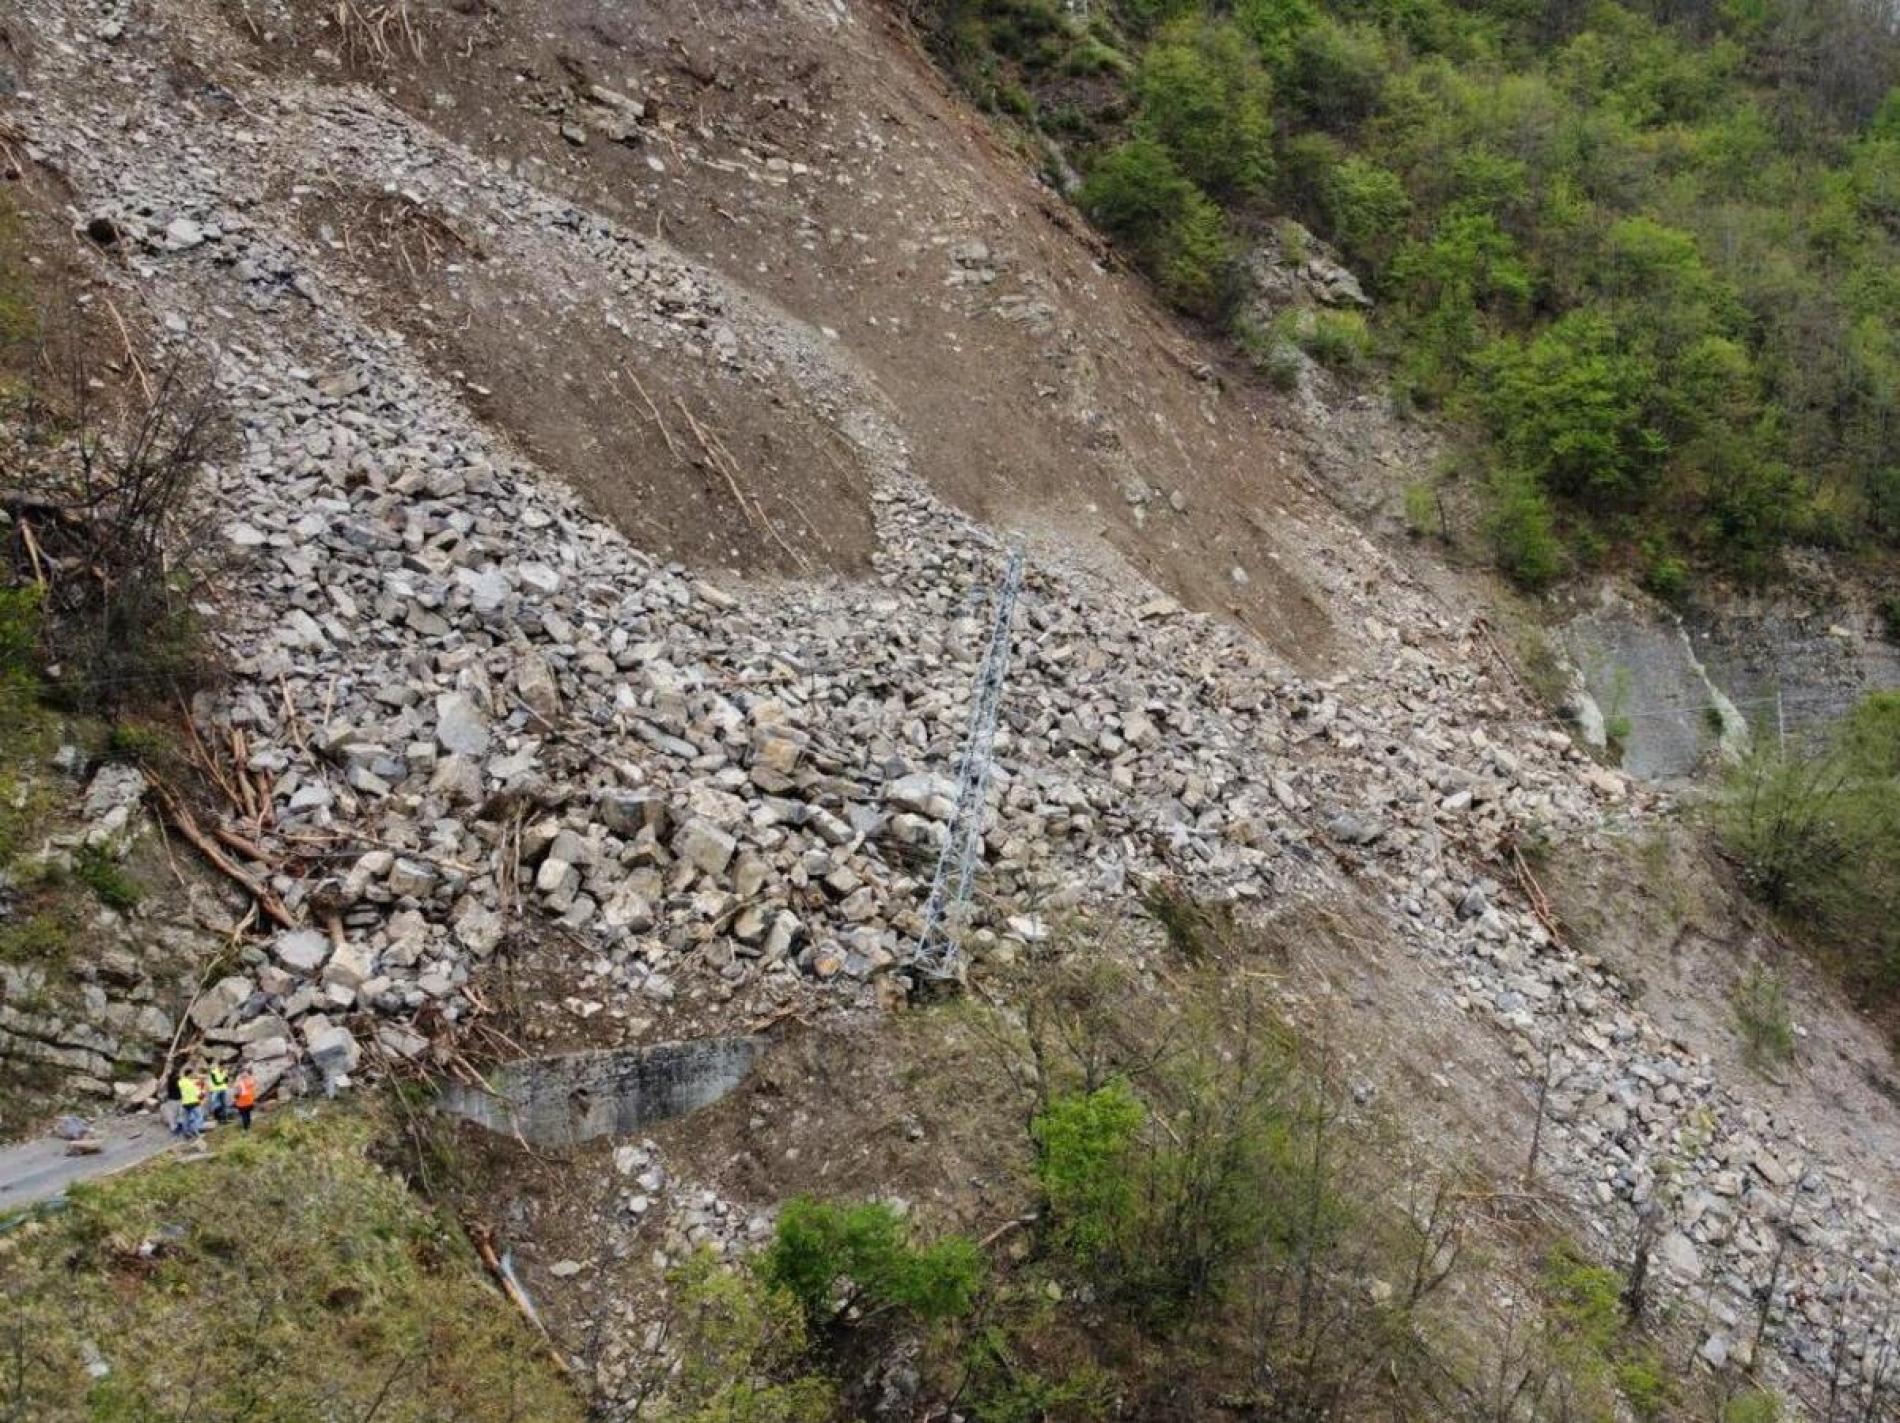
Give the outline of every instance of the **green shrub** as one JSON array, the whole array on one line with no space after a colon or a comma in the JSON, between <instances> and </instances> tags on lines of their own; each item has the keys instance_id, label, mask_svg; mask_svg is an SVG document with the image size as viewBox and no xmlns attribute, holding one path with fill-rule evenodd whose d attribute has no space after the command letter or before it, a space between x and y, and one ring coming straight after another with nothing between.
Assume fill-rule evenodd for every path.
<instances>
[{"instance_id":1,"label":"green shrub","mask_svg":"<svg viewBox=\"0 0 1900 1423\"><path fill-rule=\"evenodd\" d=\"M1168 232L1164 246L1154 260L1154 273L1163 292L1179 307L1203 315L1214 315L1224 302L1233 249L1219 208L1198 193L1191 194L1181 215Z\"/></svg>"},{"instance_id":2,"label":"green shrub","mask_svg":"<svg viewBox=\"0 0 1900 1423\"><path fill-rule=\"evenodd\" d=\"M143 890L136 880L124 871L107 851L100 846L87 844L80 847L74 858L74 877L90 889L108 907L124 912L136 907L143 896Z\"/></svg>"},{"instance_id":3,"label":"green shrub","mask_svg":"<svg viewBox=\"0 0 1900 1423\"><path fill-rule=\"evenodd\" d=\"M1147 1111L1125 1082L1115 1081L1095 1091L1055 1096L1035 1119L1031 1129L1037 1152L1036 1174L1054 1224L1054 1235L1064 1249L1085 1260L1094 1260L1117 1248L1130 1224L1134 1203L1135 1180L1128 1158Z\"/></svg>"},{"instance_id":4,"label":"green shrub","mask_svg":"<svg viewBox=\"0 0 1900 1423\"><path fill-rule=\"evenodd\" d=\"M1722 1408L1721 1423L1780 1423L1785 1416L1783 1402L1779 1394L1769 1390L1751 1390L1731 1398Z\"/></svg>"},{"instance_id":5,"label":"green shrub","mask_svg":"<svg viewBox=\"0 0 1900 1423\"><path fill-rule=\"evenodd\" d=\"M1562 547L1556 535L1549 501L1533 477L1520 470L1507 469L1496 472L1489 482L1484 527L1498 565L1513 580L1531 592L1547 588L1564 570Z\"/></svg>"},{"instance_id":6,"label":"green shrub","mask_svg":"<svg viewBox=\"0 0 1900 1423\"><path fill-rule=\"evenodd\" d=\"M24 236L19 216L7 195L0 191L0 343L24 342L33 335L37 322L29 269L25 259ZM0 374L0 394L5 394L6 380Z\"/></svg>"},{"instance_id":7,"label":"green shrub","mask_svg":"<svg viewBox=\"0 0 1900 1423\"><path fill-rule=\"evenodd\" d=\"M1302 1130L1325 1130L1325 1108L1298 1098L1298 1079L1274 1048L1255 1042L1221 1060L1203 1056L1176 1064L1154 1090L1166 1107L1165 1129L1143 1130L1164 1108L1148 1105L1124 1081L1051 1096L1032 1123L1049 1237L1102 1290L1154 1325L1171 1328L1221 1300L1234 1276L1265 1250L1303 1259L1326 1253L1340 1227L1343 1205L1320 1166L1299 1154Z\"/></svg>"},{"instance_id":8,"label":"green shrub","mask_svg":"<svg viewBox=\"0 0 1900 1423\"><path fill-rule=\"evenodd\" d=\"M1422 538L1441 530L1437 491L1432 481L1418 480L1407 484L1402 493L1404 519L1408 530L1414 538Z\"/></svg>"},{"instance_id":9,"label":"green shrub","mask_svg":"<svg viewBox=\"0 0 1900 1423\"><path fill-rule=\"evenodd\" d=\"M1255 370L1265 377L1274 389L1289 392L1297 388L1303 365L1298 349L1280 322L1263 322L1243 311L1235 315L1230 331Z\"/></svg>"},{"instance_id":10,"label":"green shrub","mask_svg":"<svg viewBox=\"0 0 1900 1423\"><path fill-rule=\"evenodd\" d=\"M1065 72L1077 76L1112 74L1126 77L1134 73L1135 65L1122 51L1093 36L1088 36L1069 51L1063 62Z\"/></svg>"},{"instance_id":11,"label":"green shrub","mask_svg":"<svg viewBox=\"0 0 1900 1423\"><path fill-rule=\"evenodd\" d=\"M1690 577L1689 567L1684 560L1652 541L1645 546L1645 563L1642 576L1643 586L1661 600L1672 605L1680 603L1686 594Z\"/></svg>"},{"instance_id":12,"label":"green shrub","mask_svg":"<svg viewBox=\"0 0 1900 1423\"><path fill-rule=\"evenodd\" d=\"M1674 1397L1674 1387L1661 1356L1652 1345L1634 1349L1615 1366L1615 1380L1617 1389L1629 1403L1634 1416L1646 1423L1663 1417Z\"/></svg>"},{"instance_id":13,"label":"green shrub","mask_svg":"<svg viewBox=\"0 0 1900 1423\"><path fill-rule=\"evenodd\" d=\"M1884 634L1888 641L1900 644L1900 591L1883 594L1878 602L1877 609Z\"/></svg>"},{"instance_id":14,"label":"green shrub","mask_svg":"<svg viewBox=\"0 0 1900 1423\"><path fill-rule=\"evenodd\" d=\"M1231 199L1257 196L1272 177L1271 93L1267 77L1242 32L1232 24L1200 20L1173 25L1146 51L1135 87L1140 103L1139 128L1167 149L1183 173L1209 195Z\"/></svg>"},{"instance_id":15,"label":"green shrub","mask_svg":"<svg viewBox=\"0 0 1900 1423\"><path fill-rule=\"evenodd\" d=\"M108 733L105 750L106 756L111 759L145 765L154 765L162 762L171 754L172 746L169 738L163 730L153 725L123 721L115 722Z\"/></svg>"},{"instance_id":16,"label":"green shrub","mask_svg":"<svg viewBox=\"0 0 1900 1423\"><path fill-rule=\"evenodd\" d=\"M1372 350L1372 336L1364 316L1356 310L1317 309L1308 313L1295 327L1301 347L1320 364L1342 372L1355 370L1365 362Z\"/></svg>"},{"instance_id":17,"label":"green shrub","mask_svg":"<svg viewBox=\"0 0 1900 1423\"><path fill-rule=\"evenodd\" d=\"M679 1363L651 1385L657 1401L648 1415L661 1423L824 1423L838 1415L837 1389L829 1379L810 1370L806 1317L791 1292L768 1286L749 1271L724 1267L708 1250L698 1252L668 1277L674 1293L669 1316L669 1343Z\"/></svg>"},{"instance_id":18,"label":"green shrub","mask_svg":"<svg viewBox=\"0 0 1900 1423\"><path fill-rule=\"evenodd\" d=\"M1110 1417L1117 1393L1116 1380L1098 1369L1085 1366L1051 1378L1028 1366L1018 1355L1006 1330L992 1325L979 1331L969 1352L963 1412L977 1423L1077 1423Z\"/></svg>"},{"instance_id":19,"label":"green shrub","mask_svg":"<svg viewBox=\"0 0 1900 1423\"><path fill-rule=\"evenodd\" d=\"M1624 1277L1616 1270L1591 1262L1569 1241L1560 1241L1546 1256L1541 1279L1550 1354L1562 1371L1558 1381L1565 1398L1554 1417L1611 1417L1611 1392L1621 1394L1636 1417L1645 1420L1662 1417L1675 1392L1658 1349L1632 1334L1626 1309Z\"/></svg>"},{"instance_id":20,"label":"green shrub","mask_svg":"<svg viewBox=\"0 0 1900 1423\"><path fill-rule=\"evenodd\" d=\"M1900 985L1900 790L1894 775L1900 764L1900 694L1878 693L1865 698L1843 721L1828 744L1816 750L1766 748L1730 771L1713 811L1716 831L1725 849L1736 860L1749 891L1783 916L1790 928L1816 939L1862 992L1883 994Z\"/></svg>"},{"instance_id":21,"label":"green shrub","mask_svg":"<svg viewBox=\"0 0 1900 1423\"><path fill-rule=\"evenodd\" d=\"M1589 1261L1571 1242L1558 1242L1545 1259L1541 1284L1547 1300L1553 1329L1573 1346L1599 1358L1612 1352L1621 1331L1621 1280L1616 1272Z\"/></svg>"},{"instance_id":22,"label":"green shrub","mask_svg":"<svg viewBox=\"0 0 1900 1423\"><path fill-rule=\"evenodd\" d=\"M1757 1069L1782 1063L1792 1055L1795 1038L1794 1027L1783 978L1762 964L1751 967L1737 985L1732 1004L1744 1038L1744 1056Z\"/></svg>"},{"instance_id":23,"label":"green shrub","mask_svg":"<svg viewBox=\"0 0 1900 1423\"><path fill-rule=\"evenodd\" d=\"M1218 305L1231 252L1220 211L1184 175L1168 150L1154 139L1137 137L1106 153L1090 171L1079 199L1094 220L1124 243L1174 302L1188 309L1206 312Z\"/></svg>"},{"instance_id":24,"label":"green shrub","mask_svg":"<svg viewBox=\"0 0 1900 1423\"><path fill-rule=\"evenodd\" d=\"M1866 497L1866 518L1877 535L1889 540L1900 539L1900 464L1869 471L1867 478Z\"/></svg>"},{"instance_id":25,"label":"green shrub","mask_svg":"<svg viewBox=\"0 0 1900 1423\"><path fill-rule=\"evenodd\" d=\"M849 1301L866 1306L891 1305L927 1321L953 1319L969 1312L984 1277L984 1264L975 1244L963 1236L950 1236L927 1246L912 1245L904 1219L888 1203L873 1201L848 1204L798 1197L781 1208L774 1238L760 1261L761 1277L770 1288L788 1290L814 1327L832 1322L840 1284L849 1284Z\"/></svg>"}]
</instances>

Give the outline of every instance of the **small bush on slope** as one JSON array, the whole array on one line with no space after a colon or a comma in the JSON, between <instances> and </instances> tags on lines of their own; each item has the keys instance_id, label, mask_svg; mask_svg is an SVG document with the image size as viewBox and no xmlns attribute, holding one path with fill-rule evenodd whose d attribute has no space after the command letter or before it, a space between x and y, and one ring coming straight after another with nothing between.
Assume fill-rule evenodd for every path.
<instances>
[{"instance_id":1,"label":"small bush on slope","mask_svg":"<svg viewBox=\"0 0 1900 1423\"><path fill-rule=\"evenodd\" d=\"M972 1241L954 1234L927 1246L912 1243L908 1226L892 1206L878 1201L843 1203L799 1197L785 1204L780 1213L773 1241L759 1263L760 1276L770 1287L788 1292L799 1304L815 1330L829 1324L836 1315L839 1286L846 1285L848 1301L865 1307L894 1306L928 1322L952 1319L968 1313L986 1275L982 1258Z\"/></svg>"},{"instance_id":2,"label":"small bush on slope","mask_svg":"<svg viewBox=\"0 0 1900 1423\"><path fill-rule=\"evenodd\" d=\"M828 1379L809 1370L810 1341L802 1308L790 1290L769 1285L751 1270L724 1268L709 1251L699 1252L671 1275L675 1299L668 1317L669 1334L679 1366L653 1382L649 1391L656 1401L649 1415L657 1423L823 1423L837 1416L836 1388Z\"/></svg>"}]
</instances>

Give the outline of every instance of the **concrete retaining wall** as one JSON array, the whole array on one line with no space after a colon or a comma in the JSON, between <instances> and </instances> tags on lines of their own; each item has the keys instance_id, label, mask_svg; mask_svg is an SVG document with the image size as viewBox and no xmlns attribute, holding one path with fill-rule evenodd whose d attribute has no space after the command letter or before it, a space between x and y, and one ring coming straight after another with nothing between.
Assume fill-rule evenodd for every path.
<instances>
[{"instance_id":1,"label":"concrete retaining wall","mask_svg":"<svg viewBox=\"0 0 1900 1423\"><path fill-rule=\"evenodd\" d=\"M544 1147L569 1146L604 1135L622 1136L717 1101L738 1085L765 1049L762 1037L732 1037L663 1044L641 1049L571 1054L512 1064L489 1075L496 1095L453 1083L445 1090L442 1103L451 1113L500 1133L520 1136L531 1144Z\"/></svg>"}]
</instances>

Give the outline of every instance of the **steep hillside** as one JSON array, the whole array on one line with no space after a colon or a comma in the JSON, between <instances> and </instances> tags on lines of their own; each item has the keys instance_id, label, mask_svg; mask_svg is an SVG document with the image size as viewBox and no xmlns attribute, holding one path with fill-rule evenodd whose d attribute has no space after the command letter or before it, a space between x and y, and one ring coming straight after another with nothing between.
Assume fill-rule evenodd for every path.
<instances>
[{"instance_id":1,"label":"steep hillside","mask_svg":"<svg viewBox=\"0 0 1900 1423\"><path fill-rule=\"evenodd\" d=\"M666 1291L747 1316L777 1343L743 1367L791 1418L816 1395L782 1376L813 1334L856 1409L908 1369L884 1417L958 1407L925 1346L952 1309L887 1221L837 1233L885 1252L852 1278L890 1289L789 1325L782 1297L705 1300L693 1247L743 1255L795 1194L902 1195L925 1223L1006 1253L1048 1179L1053 1095L1038 1048L1039 994L1093 961L1127 974L1102 1049L1139 1092L1154 1192L1186 1161L1197 1079L1173 1075L1165 1043L1213 1023L1204 1080L1269 1061L1279 1095L1242 1158L1271 1166L1249 1198L1301 1181L1287 1135L1337 1118L1386 1169L1347 1183L1337 1220L1413 1221L1416 1286L1443 1247L1406 1188L1455 1177L1488 1262L1441 1331L1390 1317L1387 1257L1313 1250L1319 1219L1249 1223L1305 1263L1298 1327L1310 1363L1321 1292L1370 1337L1432 1337L1430 1387L1382 1417L1717 1416L1773 1387L1805 1416L1882 1418L1893 1411L1900 1117L1887 1045L1796 969L1794 1066L1766 1079L1744 1063L1728 1002L1747 969L1780 947L1658 792L1595 760L1524 686L1485 615L1494 592L1367 535L1321 489L1429 465L1432 443L1321 373L1288 396L1224 371L1222 350L1177 324L944 86L899 18L877 7L23 2L6 20L4 155L45 226L157 350L209 350L237 444L209 464L205 498L230 561L210 624L230 670L190 711L231 804L202 814L240 934L191 1014L207 1052L313 1088L365 1074L463 1076L475 1059L745 1033L765 1036L765 1067L731 1102L636 1140L557 1152L493 1141L446 1175L517 1240L557 1340L617 1410L687 1389ZM1241 1317L1103 1322L1114 1291L1043 1267L1052 1218L1013 1297L1060 1316L1041 1348L1114 1383L1006 1416L1270 1416L1279 1311L1258 1274L1258 1339L1223 1333ZM962 1005L911 1012L914 944L1005 549L1028 550ZM850 1343L863 1318L910 1320L913 1366ZM1154 1233L1115 1218L1120 1265ZM1525 1333L1555 1341L1514 1387Z\"/></svg>"}]
</instances>

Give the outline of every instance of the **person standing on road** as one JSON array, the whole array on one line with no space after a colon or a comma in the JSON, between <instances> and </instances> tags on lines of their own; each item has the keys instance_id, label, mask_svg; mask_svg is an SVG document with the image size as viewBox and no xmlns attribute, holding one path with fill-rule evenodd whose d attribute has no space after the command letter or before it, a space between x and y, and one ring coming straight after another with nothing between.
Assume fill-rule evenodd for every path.
<instances>
[{"instance_id":1,"label":"person standing on road","mask_svg":"<svg viewBox=\"0 0 1900 1423\"><path fill-rule=\"evenodd\" d=\"M251 1070L247 1067L241 1070L235 1084L234 1104L239 1118L242 1130L247 1131L251 1130L252 1117L257 1095L257 1084Z\"/></svg>"},{"instance_id":2,"label":"person standing on road","mask_svg":"<svg viewBox=\"0 0 1900 1423\"><path fill-rule=\"evenodd\" d=\"M173 1136L182 1136L182 1120L183 1112L180 1087L181 1073L174 1068L166 1075L165 1094L160 1110L162 1120Z\"/></svg>"},{"instance_id":3,"label":"person standing on road","mask_svg":"<svg viewBox=\"0 0 1900 1423\"><path fill-rule=\"evenodd\" d=\"M187 1142L197 1142L200 1138L203 1126L203 1111L204 1085L196 1071L189 1069L179 1077L180 1102L182 1109L181 1134Z\"/></svg>"},{"instance_id":4,"label":"person standing on road","mask_svg":"<svg viewBox=\"0 0 1900 1423\"><path fill-rule=\"evenodd\" d=\"M211 1114L218 1123L226 1122L231 1114L231 1081L229 1073L223 1064L213 1064L209 1069L208 1080Z\"/></svg>"}]
</instances>

